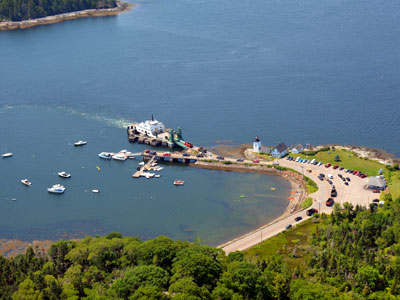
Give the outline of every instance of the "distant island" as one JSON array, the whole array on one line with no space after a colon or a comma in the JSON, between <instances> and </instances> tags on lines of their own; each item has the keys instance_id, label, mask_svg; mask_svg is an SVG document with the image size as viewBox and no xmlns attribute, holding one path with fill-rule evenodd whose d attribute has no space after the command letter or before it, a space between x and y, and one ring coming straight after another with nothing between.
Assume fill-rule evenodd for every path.
<instances>
[{"instance_id":1,"label":"distant island","mask_svg":"<svg viewBox=\"0 0 400 300\"><path fill-rule=\"evenodd\" d=\"M46 25L84 17L105 16L114 15L129 10L132 4L115 0L68 0L46 1L22 0L2 0L0 3L0 30L24 29L40 25Z\"/></svg>"}]
</instances>

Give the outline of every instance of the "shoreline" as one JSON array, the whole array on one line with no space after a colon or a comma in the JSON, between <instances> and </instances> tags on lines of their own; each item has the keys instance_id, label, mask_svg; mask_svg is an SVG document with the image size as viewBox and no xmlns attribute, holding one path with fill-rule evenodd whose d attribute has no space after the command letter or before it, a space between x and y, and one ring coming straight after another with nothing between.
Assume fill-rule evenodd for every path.
<instances>
[{"instance_id":1,"label":"shoreline","mask_svg":"<svg viewBox=\"0 0 400 300\"><path fill-rule=\"evenodd\" d=\"M83 18L96 17L114 16L119 14L130 10L134 7L139 5L127 2L117 1L117 7L113 8L101 9L91 9L72 12L49 16L44 17L35 19L19 21L4 21L0 22L0 31L4 31L22 29L26 29L38 26L60 23L65 21Z\"/></svg>"},{"instance_id":2,"label":"shoreline","mask_svg":"<svg viewBox=\"0 0 400 300\"><path fill-rule=\"evenodd\" d=\"M291 195L291 198L284 212L279 216L269 222L251 230L251 231L236 237L215 247L218 248L223 248L223 247L263 229L286 218L291 215L301 211L301 203L305 200L308 195L305 186L306 184L302 175L296 173L288 170L283 171L273 168L258 166L229 165L223 165L219 163L198 162L189 165L192 167L214 170L229 171L234 172L255 173L268 175L279 176L288 181L291 186L291 190L301 190L301 193L295 195Z\"/></svg>"}]
</instances>

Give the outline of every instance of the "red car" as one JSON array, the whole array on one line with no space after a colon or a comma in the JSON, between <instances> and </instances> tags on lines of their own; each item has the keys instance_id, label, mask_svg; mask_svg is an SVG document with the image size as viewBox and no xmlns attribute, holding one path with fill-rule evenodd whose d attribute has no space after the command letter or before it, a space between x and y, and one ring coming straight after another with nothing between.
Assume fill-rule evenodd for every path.
<instances>
[{"instance_id":1,"label":"red car","mask_svg":"<svg viewBox=\"0 0 400 300\"><path fill-rule=\"evenodd\" d=\"M257 160L253 160L253 163L259 163L261 161Z\"/></svg>"},{"instance_id":2,"label":"red car","mask_svg":"<svg viewBox=\"0 0 400 300\"><path fill-rule=\"evenodd\" d=\"M332 164L328 163L324 166L327 168L329 168L331 165Z\"/></svg>"},{"instance_id":3,"label":"red car","mask_svg":"<svg viewBox=\"0 0 400 300\"><path fill-rule=\"evenodd\" d=\"M362 178L363 178L363 179L367 177L368 176L364 174L360 177Z\"/></svg>"},{"instance_id":4,"label":"red car","mask_svg":"<svg viewBox=\"0 0 400 300\"><path fill-rule=\"evenodd\" d=\"M184 145L190 148L194 147L192 146L194 145L188 142L185 142Z\"/></svg>"},{"instance_id":5,"label":"red car","mask_svg":"<svg viewBox=\"0 0 400 300\"><path fill-rule=\"evenodd\" d=\"M376 193L380 193L382 191L378 190L374 190L371 192Z\"/></svg>"},{"instance_id":6,"label":"red car","mask_svg":"<svg viewBox=\"0 0 400 300\"><path fill-rule=\"evenodd\" d=\"M171 153L164 153L163 156L171 156Z\"/></svg>"},{"instance_id":7,"label":"red car","mask_svg":"<svg viewBox=\"0 0 400 300\"><path fill-rule=\"evenodd\" d=\"M150 153L150 150L145 150L144 153Z\"/></svg>"},{"instance_id":8,"label":"red car","mask_svg":"<svg viewBox=\"0 0 400 300\"><path fill-rule=\"evenodd\" d=\"M336 164L333 168L334 169L336 169L340 166L337 165Z\"/></svg>"}]
</instances>

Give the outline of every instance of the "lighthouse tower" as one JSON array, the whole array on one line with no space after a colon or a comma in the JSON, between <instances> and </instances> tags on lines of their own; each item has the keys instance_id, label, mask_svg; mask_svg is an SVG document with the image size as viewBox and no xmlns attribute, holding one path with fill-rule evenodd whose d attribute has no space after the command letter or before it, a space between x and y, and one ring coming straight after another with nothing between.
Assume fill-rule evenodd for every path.
<instances>
[{"instance_id":1,"label":"lighthouse tower","mask_svg":"<svg viewBox=\"0 0 400 300\"><path fill-rule=\"evenodd\" d=\"M257 153L259 153L261 148L261 142L259 138L257 137L256 137L253 143L253 151Z\"/></svg>"}]
</instances>

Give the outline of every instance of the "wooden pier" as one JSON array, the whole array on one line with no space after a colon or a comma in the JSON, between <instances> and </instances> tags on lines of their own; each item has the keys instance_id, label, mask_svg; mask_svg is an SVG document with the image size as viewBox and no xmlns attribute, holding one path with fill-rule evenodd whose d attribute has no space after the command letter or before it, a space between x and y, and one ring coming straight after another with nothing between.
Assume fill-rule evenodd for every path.
<instances>
[{"instance_id":1,"label":"wooden pier","mask_svg":"<svg viewBox=\"0 0 400 300\"><path fill-rule=\"evenodd\" d=\"M138 178L144 175L143 174L143 173L151 168L155 161L156 160L155 157L151 157L139 170L132 175L133 178Z\"/></svg>"},{"instance_id":2,"label":"wooden pier","mask_svg":"<svg viewBox=\"0 0 400 300\"><path fill-rule=\"evenodd\" d=\"M194 155L187 154L188 153L176 152L171 153L169 152L155 151L151 151L148 153L144 153L142 154L143 158L144 161L155 160L155 161L168 162L182 163L184 164L197 162L200 158Z\"/></svg>"}]
</instances>

